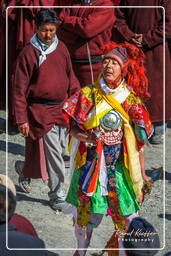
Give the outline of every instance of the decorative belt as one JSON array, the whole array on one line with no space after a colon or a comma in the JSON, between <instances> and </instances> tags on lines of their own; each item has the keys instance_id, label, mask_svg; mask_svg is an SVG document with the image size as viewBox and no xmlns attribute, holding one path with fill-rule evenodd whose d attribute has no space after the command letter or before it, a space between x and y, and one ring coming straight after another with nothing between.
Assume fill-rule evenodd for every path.
<instances>
[{"instance_id":1,"label":"decorative belt","mask_svg":"<svg viewBox=\"0 0 171 256\"><path fill-rule=\"evenodd\" d=\"M91 62L92 64L99 63L103 60L102 59L101 55L93 55L95 56L91 56ZM85 64L90 64L89 59L76 59L72 58L72 60L74 63Z\"/></svg>"},{"instance_id":2,"label":"decorative belt","mask_svg":"<svg viewBox=\"0 0 171 256\"><path fill-rule=\"evenodd\" d=\"M40 99L31 99L30 102L32 104L36 104L51 105L58 105L62 103L64 101L58 100L54 100Z\"/></svg>"}]
</instances>

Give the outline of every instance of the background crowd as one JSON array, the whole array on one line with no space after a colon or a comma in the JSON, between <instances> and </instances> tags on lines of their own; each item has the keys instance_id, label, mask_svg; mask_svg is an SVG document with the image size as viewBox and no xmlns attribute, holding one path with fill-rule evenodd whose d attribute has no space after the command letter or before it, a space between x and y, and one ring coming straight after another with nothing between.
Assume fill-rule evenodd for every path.
<instances>
[{"instance_id":1,"label":"background crowd","mask_svg":"<svg viewBox=\"0 0 171 256\"><path fill-rule=\"evenodd\" d=\"M158 1L154 0L148 1L134 1L124 0L120 2L120 6L160 6L165 8L165 17L166 25L165 33L166 41L163 42L163 8L119 8L115 9L111 8L96 8L96 6L116 6L120 1L101 0L97 1L57 1L17 1L1 1L1 8L0 18L1 26L1 31L0 48L2 61L0 64L0 108L5 110L6 80L6 64L6 57L5 50L6 46L5 37L5 33L6 25L5 16L8 15L8 86L9 132L14 133L18 131L15 126L13 102L13 84L11 78L13 74L15 62L21 51L28 43L34 34L36 29L39 25L35 23L35 16L42 6L66 6L71 5L76 8L51 8L56 12L59 17L56 33L58 38L67 46L69 53L67 68L72 64L73 70L68 71L67 76L74 71L76 78L72 76L74 86L78 88L78 80L81 87L96 81L102 67L101 62L102 46L106 44L112 40L119 43L127 41L135 45L143 50L146 56L146 65L147 75L149 82L149 91L151 96L146 104L155 128L154 134L151 139L151 143L158 144L163 142L163 135L166 128L163 124L163 118L167 122L171 117L171 109L169 102L171 91L170 75L171 65L171 59L169 49L171 34L171 5L170 1ZM16 8L12 7L8 9L8 14L5 13L5 9L10 6L22 6L38 6L34 8L29 7L25 8ZM50 186L52 190L56 190L57 185L51 184ZM165 74L165 91L163 87L164 78L163 74ZM51 191L52 197L49 198L54 200L54 191ZM165 49L165 58L163 58L163 46ZM87 5L95 8L86 8ZM165 95L165 104L162 100ZM50 174L52 179L54 180L53 174ZM29 140L27 144L31 148ZM33 177L28 178L38 178L42 176ZM164 104L165 106L165 113L163 110ZM73 94L74 89L70 88ZM85 8L79 8L81 5ZM30 166L30 162L26 164Z\"/></svg>"}]
</instances>

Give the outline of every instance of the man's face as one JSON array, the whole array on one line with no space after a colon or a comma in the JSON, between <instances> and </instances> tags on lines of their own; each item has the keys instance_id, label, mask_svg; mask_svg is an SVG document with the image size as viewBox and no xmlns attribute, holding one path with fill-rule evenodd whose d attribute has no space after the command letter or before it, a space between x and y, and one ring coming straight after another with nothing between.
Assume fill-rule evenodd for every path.
<instances>
[{"instance_id":1,"label":"man's face","mask_svg":"<svg viewBox=\"0 0 171 256\"><path fill-rule=\"evenodd\" d=\"M45 44L50 46L52 44L54 36L55 36L57 28L58 27L54 24L46 23L48 24L44 24L38 27L37 30L37 34L39 39Z\"/></svg>"},{"instance_id":2,"label":"man's face","mask_svg":"<svg viewBox=\"0 0 171 256\"><path fill-rule=\"evenodd\" d=\"M119 77L121 76L121 67L117 60L113 59L115 58L107 57L109 58L105 58L102 63L103 67L102 74L103 72L103 76L106 82L110 82L114 81Z\"/></svg>"}]
</instances>

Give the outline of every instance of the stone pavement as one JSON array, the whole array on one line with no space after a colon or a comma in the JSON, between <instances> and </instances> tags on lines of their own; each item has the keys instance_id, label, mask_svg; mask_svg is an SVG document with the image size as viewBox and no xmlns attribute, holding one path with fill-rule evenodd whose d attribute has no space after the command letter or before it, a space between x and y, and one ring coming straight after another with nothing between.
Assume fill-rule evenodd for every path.
<instances>
[{"instance_id":1,"label":"stone pavement","mask_svg":"<svg viewBox=\"0 0 171 256\"><path fill-rule=\"evenodd\" d=\"M24 138L22 135L18 134L14 136L8 136L8 153L6 154L6 133L0 133L0 173L5 173L5 167L7 163L7 173L16 185L17 191L17 207L16 212L25 216L33 223L40 237L44 240L49 251L49 255L72 256L76 245L74 237L74 229L72 225L72 216L70 212L70 208L66 209L64 213L54 212L48 205L48 188L46 183L41 180L32 180L32 190L30 194L21 193L17 180L18 177L14 170L15 160L24 160ZM170 198L171 192L171 135L171 126L167 129L166 138L166 147L159 145L154 146L150 145L146 146L145 150L146 162L145 160L146 169L151 169L161 167L166 161L166 166L165 179L156 182L151 195L147 196L140 213L144 217L150 222L152 223L159 233L161 242L161 248L164 247L164 240L166 240L166 244L165 248L158 252L157 256L162 256L167 252L171 251L171 202ZM97 248L103 248L106 242L110 237L114 231L110 217L104 217L101 226L94 230L90 247L87 256L93 255L94 252L100 252ZM68 187L70 178L70 172L69 168L66 168L66 191ZM5 113L0 110L0 130L5 118Z\"/></svg>"}]
</instances>

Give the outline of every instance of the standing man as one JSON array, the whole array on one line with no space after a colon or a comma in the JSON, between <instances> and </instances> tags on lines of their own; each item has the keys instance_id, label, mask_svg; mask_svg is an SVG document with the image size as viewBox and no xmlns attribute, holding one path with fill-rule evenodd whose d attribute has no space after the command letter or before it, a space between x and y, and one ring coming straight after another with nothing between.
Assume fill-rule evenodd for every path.
<instances>
[{"instance_id":1,"label":"standing man","mask_svg":"<svg viewBox=\"0 0 171 256\"><path fill-rule=\"evenodd\" d=\"M163 97L164 67L163 59L164 59L163 51L165 46L165 105L166 109L165 118L167 120L171 119L171 108L170 104L171 94L171 62L167 39L171 37L171 0L121 0L120 5L128 7L131 6L138 6L141 8L120 8L116 10L116 20L115 27L121 36L121 40L113 33L113 41L129 41L142 49L146 56L146 65L147 75L149 82L149 91L151 95L151 99L147 103L147 107L150 113L151 119L154 124L155 131L151 139L151 143L156 144L161 144L164 131L163 122L164 117L163 112L163 103L164 105ZM163 45L163 20L165 17L165 31L166 41ZM149 6L154 8L142 8L142 6ZM165 14L163 9L163 8L165 9Z\"/></svg>"},{"instance_id":2,"label":"standing man","mask_svg":"<svg viewBox=\"0 0 171 256\"><path fill-rule=\"evenodd\" d=\"M93 79L97 81L97 79L102 67L101 60L101 56L102 52L101 47L109 42L111 38L112 33L112 29L115 18L114 13L114 8L107 8L114 5L111 0L75 0L71 3L75 8L64 8L61 12L59 16L60 27L57 33L59 37L66 45L70 53L72 61L74 71L80 83L81 87L91 83ZM91 68L93 73L91 75Z\"/></svg>"},{"instance_id":3,"label":"standing man","mask_svg":"<svg viewBox=\"0 0 171 256\"><path fill-rule=\"evenodd\" d=\"M35 35L31 38L30 42L22 51L18 57L12 77L13 99L13 111L19 130L26 138L26 142L25 163L22 172L19 165L16 164L16 169L19 174L19 183L26 192L30 192L30 178L41 178L45 180L49 178L48 186L50 190L48 194L50 201L50 206L55 210L61 209L61 205L63 204L65 199L64 186L64 173L65 167L63 157L66 142L67 128L67 124L62 112L62 108L65 100L79 89L79 83L73 72L69 54L67 49L63 43L59 41L56 35L57 25L57 15L53 10L43 9L37 13L35 21L37 30Z\"/></svg>"}]
</instances>

